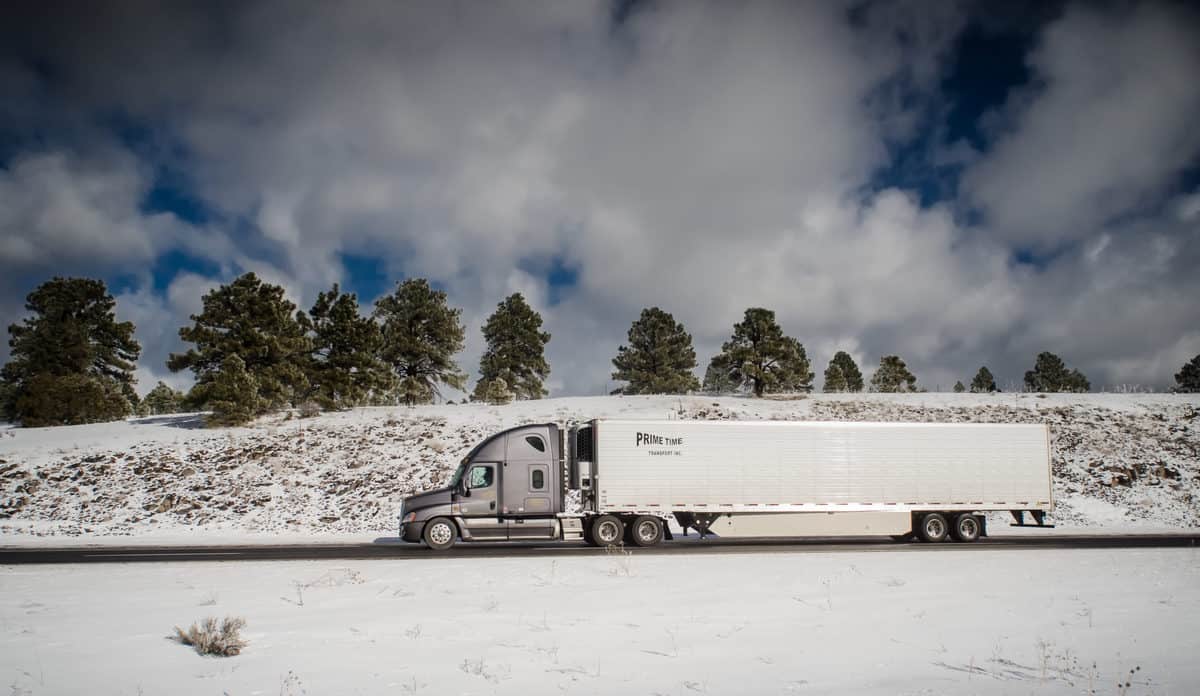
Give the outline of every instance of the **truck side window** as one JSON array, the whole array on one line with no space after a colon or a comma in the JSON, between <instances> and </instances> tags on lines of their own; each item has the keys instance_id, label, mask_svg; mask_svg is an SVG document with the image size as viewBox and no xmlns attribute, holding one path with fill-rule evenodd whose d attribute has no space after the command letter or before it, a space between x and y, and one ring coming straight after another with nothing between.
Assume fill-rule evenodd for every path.
<instances>
[{"instance_id":1,"label":"truck side window","mask_svg":"<svg viewBox=\"0 0 1200 696\"><path fill-rule=\"evenodd\" d=\"M543 489L545 485L544 472L540 469L533 469L531 472L531 483L532 489L537 490Z\"/></svg>"},{"instance_id":2,"label":"truck side window","mask_svg":"<svg viewBox=\"0 0 1200 696\"><path fill-rule=\"evenodd\" d=\"M469 489L486 488L492 485L493 479L493 468L490 466L474 466L470 472L467 481L467 485Z\"/></svg>"},{"instance_id":3,"label":"truck side window","mask_svg":"<svg viewBox=\"0 0 1200 696\"><path fill-rule=\"evenodd\" d=\"M530 446L540 452L545 452L545 444L541 437L534 436L528 436L524 439Z\"/></svg>"}]
</instances>

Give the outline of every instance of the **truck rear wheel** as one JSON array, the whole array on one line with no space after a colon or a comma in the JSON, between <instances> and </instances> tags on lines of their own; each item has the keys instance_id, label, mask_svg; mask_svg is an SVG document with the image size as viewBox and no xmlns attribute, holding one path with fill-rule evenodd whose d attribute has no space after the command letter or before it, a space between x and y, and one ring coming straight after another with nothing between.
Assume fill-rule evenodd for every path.
<instances>
[{"instance_id":1,"label":"truck rear wheel","mask_svg":"<svg viewBox=\"0 0 1200 696\"><path fill-rule=\"evenodd\" d=\"M919 536L923 541L930 542L940 542L946 539L949 530L948 525L944 516L941 513L933 512L924 515L921 519L917 532Z\"/></svg>"},{"instance_id":2,"label":"truck rear wheel","mask_svg":"<svg viewBox=\"0 0 1200 696\"><path fill-rule=\"evenodd\" d=\"M961 513L955 517L951 532L955 540L961 542L973 542L977 540L982 532L978 518L974 514L968 513Z\"/></svg>"},{"instance_id":3,"label":"truck rear wheel","mask_svg":"<svg viewBox=\"0 0 1200 696\"><path fill-rule=\"evenodd\" d=\"M602 515L593 522L591 530L591 536L596 545L601 546L608 546L618 544L622 539L624 532L624 526L620 519L612 515Z\"/></svg>"},{"instance_id":4,"label":"truck rear wheel","mask_svg":"<svg viewBox=\"0 0 1200 696\"><path fill-rule=\"evenodd\" d=\"M661 518L646 515L637 517L634 521L631 530L630 539L635 546L644 547L654 546L662 541L664 534L664 528Z\"/></svg>"},{"instance_id":5,"label":"truck rear wheel","mask_svg":"<svg viewBox=\"0 0 1200 696\"><path fill-rule=\"evenodd\" d=\"M457 528L451 520L440 516L431 520L425 524L422 535L424 541L429 548L439 551L450 549L454 544L457 534Z\"/></svg>"}]
</instances>

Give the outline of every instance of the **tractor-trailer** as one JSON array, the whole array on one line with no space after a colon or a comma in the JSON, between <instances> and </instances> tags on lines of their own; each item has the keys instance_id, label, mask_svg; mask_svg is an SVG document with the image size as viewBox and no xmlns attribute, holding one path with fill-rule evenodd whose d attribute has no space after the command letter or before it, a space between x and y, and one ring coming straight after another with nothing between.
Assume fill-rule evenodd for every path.
<instances>
[{"instance_id":1,"label":"tractor-trailer","mask_svg":"<svg viewBox=\"0 0 1200 696\"><path fill-rule=\"evenodd\" d=\"M1039 527L1053 506L1048 425L1024 424L641 420L599 419L577 425L539 424L511 428L482 441L460 462L447 487L408 497L402 504L399 533L404 540L446 550L457 542L539 540L651 546L674 537L666 520L673 518L685 533L692 528L701 536L890 536L898 540L971 542L986 534L985 511L1010 511L1022 526L1027 512Z\"/></svg>"}]
</instances>

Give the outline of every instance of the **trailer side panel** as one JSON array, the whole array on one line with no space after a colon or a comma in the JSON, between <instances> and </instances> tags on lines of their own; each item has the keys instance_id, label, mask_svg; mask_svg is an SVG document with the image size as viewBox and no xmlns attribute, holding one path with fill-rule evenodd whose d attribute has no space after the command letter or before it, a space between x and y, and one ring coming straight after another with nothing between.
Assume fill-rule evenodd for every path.
<instances>
[{"instance_id":1,"label":"trailer side panel","mask_svg":"<svg viewBox=\"0 0 1200 696\"><path fill-rule=\"evenodd\" d=\"M1052 505L1047 427L1039 424L936 424L915 423L635 421L600 420L595 422L598 506L600 510L727 512L801 512L805 511L1050 509Z\"/></svg>"}]
</instances>

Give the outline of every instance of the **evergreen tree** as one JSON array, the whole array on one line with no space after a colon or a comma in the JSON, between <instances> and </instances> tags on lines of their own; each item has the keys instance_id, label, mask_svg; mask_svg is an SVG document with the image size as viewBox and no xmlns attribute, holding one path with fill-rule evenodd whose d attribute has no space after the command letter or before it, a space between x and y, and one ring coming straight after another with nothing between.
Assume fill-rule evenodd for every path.
<instances>
[{"instance_id":1,"label":"evergreen tree","mask_svg":"<svg viewBox=\"0 0 1200 696\"><path fill-rule=\"evenodd\" d=\"M971 382L970 391L974 393L988 393L1001 391L997 387L993 376L989 369L985 366L981 367Z\"/></svg>"},{"instance_id":2,"label":"evergreen tree","mask_svg":"<svg viewBox=\"0 0 1200 696\"><path fill-rule=\"evenodd\" d=\"M550 375L550 368L544 356L545 347L552 336L541 330L543 322L541 315L530 307L520 293L514 293L498 304L495 312L489 317L482 330L487 345L480 361L480 378L476 385L476 396L480 395L488 382L501 378L517 399L537 399L547 395L542 383Z\"/></svg>"},{"instance_id":3,"label":"evergreen tree","mask_svg":"<svg viewBox=\"0 0 1200 696\"><path fill-rule=\"evenodd\" d=\"M138 400L133 388L135 381L133 370L141 349L134 337L134 325L130 322L116 322L114 301L101 280L56 277L39 286L27 296L25 308L33 315L9 327L10 360L0 371L0 406L6 419L16 421L27 427L102 422L123 418L133 412Z\"/></svg>"},{"instance_id":4,"label":"evergreen tree","mask_svg":"<svg viewBox=\"0 0 1200 696\"><path fill-rule=\"evenodd\" d=\"M763 308L751 308L746 310L743 321L735 324L732 338L722 346L721 365L726 366L733 382L740 387L749 387L757 397L766 393L785 391L811 391L813 374L803 346L796 339L785 336L776 321L774 312Z\"/></svg>"},{"instance_id":5,"label":"evergreen tree","mask_svg":"<svg viewBox=\"0 0 1200 696\"><path fill-rule=\"evenodd\" d=\"M891 355L881 358L879 367L870 380L872 391L888 393L901 392L913 392L918 391L916 384L916 378L908 369L904 361L897 356Z\"/></svg>"},{"instance_id":6,"label":"evergreen tree","mask_svg":"<svg viewBox=\"0 0 1200 696\"><path fill-rule=\"evenodd\" d=\"M513 400L514 394L510 389L505 380L500 376L479 384L484 385L482 390L476 389L482 394L478 397L492 404L498 405L507 403Z\"/></svg>"},{"instance_id":7,"label":"evergreen tree","mask_svg":"<svg viewBox=\"0 0 1200 696\"><path fill-rule=\"evenodd\" d=\"M657 307L642 309L639 319L633 322L627 334L629 346L621 345L612 363L616 369L612 374L612 379L629 382L621 391L626 394L678 394L699 389L700 385L692 371L697 365L691 336L673 316Z\"/></svg>"},{"instance_id":8,"label":"evergreen tree","mask_svg":"<svg viewBox=\"0 0 1200 696\"><path fill-rule=\"evenodd\" d=\"M844 373L839 365L831 361L824 373L824 381L823 392L828 393L844 392L848 391L848 385Z\"/></svg>"},{"instance_id":9,"label":"evergreen tree","mask_svg":"<svg viewBox=\"0 0 1200 696\"><path fill-rule=\"evenodd\" d=\"M1183 366L1179 372L1174 375L1177 385L1173 391L1181 393L1200 393L1200 355L1198 355Z\"/></svg>"},{"instance_id":10,"label":"evergreen tree","mask_svg":"<svg viewBox=\"0 0 1200 696\"><path fill-rule=\"evenodd\" d=\"M1033 392L1086 392L1090 390L1090 384L1085 376L1078 369L1068 370L1061 357L1049 352L1042 352L1037 356L1034 369L1026 372L1024 378L1026 390Z\"/></svg>"},{"instance_id":11,"label":"evergreen tree","mask_svg":"<svg viewBox=\"0 0 1200 696\"><path fill-rule=\"evenodd\" d=\"M840 391L857 392L861 392L864 387L864 383L862 374L859 368L851 356L846 351L838 351L830 361L830 366L835 365L840 368L845 381L845 387Z\"/></svg>"},{"instance_id":12,"label":"evergreen tree","mask_svg":"<svg viewBox=\"0 0 1200 696\"><path fill-rule=\"evenodd\" d=\"M962 393L966 391L966 388L961 381L956 381L955 386L954 384L953 391L956 393Z\"/></svg>"},{"instance_id":13,"label":"evergreen tree","mask_svg":"<svg viewBox=\"0 0 1200 696\"><path fill-rule=\"evenodd\" d=\"M342 292L335 282L330 291L320 293L310 311L297 317L311 341L312 353L306 365L309 394L322 408L335 410L349 408L367 403L372 394L387 393L391 385L391 372L378 356L382 346L382 334L378 324L360 314L356 294Z\"/></svg>"},{"instance_id":14,"label":"evergreen tree","mask_svg":"<svg viewBox=\"0 0 1200 696\"><path fill-rule=\"evenodd\" d=\"M430 402L439 392L437 385L441 383L460 390L464 388L467 377L459 369L452 357L464 347L464 331L460 320L461 310L447 305L445 292L433 290L425 279L409 279L399 284L393 293L377 301L374 316L382 323L383 345L381 356L398 378L396 393L408 405Z\"/></svg>"},{"instance_id":15,"label":"evergreen tree","mask_svg":"<svg viewBox=\"0 0 1200 696\"><path fill-rule=\"evenodd\" d=\"M258 379L246 369L246 364L237 353L228 353L218 369L210 373L211 377L193 388L193 398L212 411L205 420L207 426L230 426L243 424L268 411L269 406Z\"/></svg>"},{"instance_id":16,"label":"evergreen tree","mask_svg":"<svg viewBox=\"0 0 1200 696\"><path fill-rule=\"evenodd\" d=\"M704 392L714 394L727 394L738 390L738 384L732 379L731 372L723 355L717 355L712 358L706 370L702 388Z\"/></svg>"},{"instance_id":17,"label":"evergreen tree","mask_svg":"<svg viewBox=\"0 0 1200 696\"><path fill-rule=\"evenodd\" d=\"M285 299L283 287L262 282L254 273L246 273L231 283L210 291L202 297L203 309L200 314L191 315L193 326L180 328L179 335L185 341L195 345L184 354L170 354L167 365L174 372L190 369L196 375L196 384L188 398L192 406L201 409L217 409L213 394L219 394L224 403L221 408L231 414L241 414L244 406L232 407L231 401L240 398L255 416L295 403L306 391L308 383L303 370L312 347L295 315L295 305ZM207 388L220 377L225 385L244 382L240 375L220 376L227 366L240 368L250 376L255 391L240 396ZM208 420L213 424L222 424L224 418L219 416ZM230 356L237 356L239 361L229 361Z\"/></svg>"},{"instance_id":18,"label":"evergreen tree","mask_svg":"<svg viewBox=\"0 0 1200 696\"><path fill-rule=\"evenodd\" d=\"M158 415L178 413L183 409L184 397L183 393L172 388L160 380L155 387L142 400L139 411L142 415Z\"/></svg>"}]
</instances>

